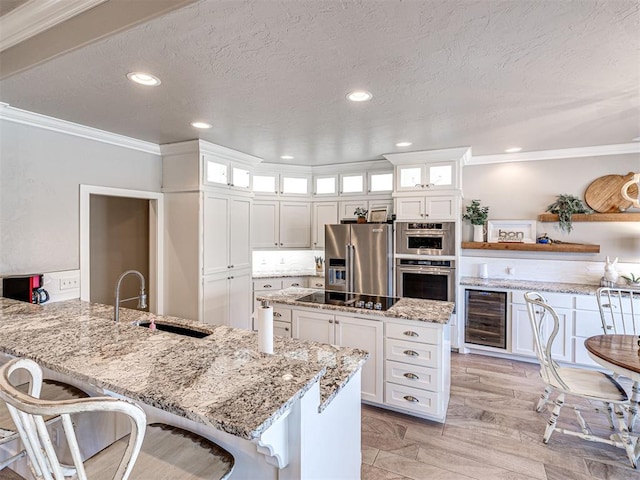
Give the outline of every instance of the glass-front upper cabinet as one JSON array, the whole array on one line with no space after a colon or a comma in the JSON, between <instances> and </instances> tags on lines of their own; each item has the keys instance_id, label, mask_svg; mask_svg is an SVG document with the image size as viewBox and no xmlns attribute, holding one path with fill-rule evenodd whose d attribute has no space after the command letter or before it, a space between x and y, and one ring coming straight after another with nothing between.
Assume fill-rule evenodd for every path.
<instances>
[{"instance_id":1,"label":"glass-front upper cabinet","mask_svg":"<svg viewBox=\"0 0 640 480\"><path fill-rule=\"evenodd\" d=\"M340 174L340 195L351 194L363 194L365 191L365 178L364 174Z\"/></svg>"},{"instance_id":2,"label":"glass-front upper cabinet","mask_svg":"<svg viewBox=\"0 0 640 480\"><path fill-rule=\"evenodd\" d=\"M393 172L369 172L368 179L369 189L369 193L378 193L389 192L393 191Z\"/></svg>"},{"instance_id":3,"label":"glass-front upper cabinet","mask_svg":"<svg viewBox=\"0 0 640 480\"><path fill-rule=\"evenodd\" d=\"M278 193L278 175L259 175L257 174L253 176L253 191L257 193L274 194Z\"/></svg>"},{"instance_id":4,"label":"glass-front upper cabinet","mask_svg":"<svg viewBox=\"0 0 640 480\"><path fill-rule=\"evenodd\" d=\"M248 169L239 167L231 163L218 160L217 158L207 155L203 155L203 162L205 170L204 183L216 186L228 186L236 189L247 190L251 190L251 174Z\"/></svg>"},{"instance_id":5,"label":"glass-front upper cabinet","mask_svg":"<svg viewBox=\"0 0 640 480\"><path fill-rule=\"evenodd\" d=\"M446 189L457 188L456 181L456 162L445 162L424 164L408 165L400 165L396 166L396 191L422 191L432 189Z\"/></svg>"},{"instance_id":6,"label":"glass-front upper cabinet","mask_svg":"<svg viewBox=\"0 0 640 480\"><path fill-rule=\"evenodd\" d=\"M314 176L314 195L318 196L327 195L337 195L337 175L328 175L326 176Z\"/></svg>"},{"instance_id":7,"label":"glass-front upper cabinet","mask_svg":"<svg viewBox=\"0 0 640 480\"><path fill-rule=\"evenodd\" d=\"M310 179L308 176L304 176L288 175L282 174L280 180L281 184L280 193L282 195L293 195L298 196L302 195L306 196L309 195L310 191L309 187Z\"/></svg>"},{"instance_id":8,"label":"glass-front upper cabinet","mask_svg":"<svg viewBox=\"0 0 640 480\"><path fill-rule=\"evenodd\" d=\"M229 173L228 175L229 168L228 164L222 163L207 159L205 155L206 181L207 183L225 185L229 185Z\"/></svg>"}]
</instances>

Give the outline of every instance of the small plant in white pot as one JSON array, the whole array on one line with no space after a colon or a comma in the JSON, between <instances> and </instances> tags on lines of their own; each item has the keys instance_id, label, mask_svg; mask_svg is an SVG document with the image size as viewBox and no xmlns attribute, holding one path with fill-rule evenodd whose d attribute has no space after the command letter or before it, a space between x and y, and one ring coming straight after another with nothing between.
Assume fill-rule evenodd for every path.
<instances>
[{"instance_id":1,"label":"small plant in white pot","mask_svg":"<svg viewBox=\"0 0 640 480\"><path fill-rule=\"evenodd\" d=\"M637 276L633 273L629 273L629 276L625 275L621 275L621 276L626 282L628 286L635 287L640 287L640 275L638 276Z\"/></svg>"},{"instance_id":2,"label":"small plant in white pot","mask_svg":"<svg viewBox=\"0 0 640 480\"><path fill-rule=\"evenodd\" d=\"M488 218L489 206L480 207L480 200L472 200L471 204L466 206L465 214L464 214L462 219L469 220L473 227L473 242L484 242L484 226Z\"/></svg>"}]
</instances>

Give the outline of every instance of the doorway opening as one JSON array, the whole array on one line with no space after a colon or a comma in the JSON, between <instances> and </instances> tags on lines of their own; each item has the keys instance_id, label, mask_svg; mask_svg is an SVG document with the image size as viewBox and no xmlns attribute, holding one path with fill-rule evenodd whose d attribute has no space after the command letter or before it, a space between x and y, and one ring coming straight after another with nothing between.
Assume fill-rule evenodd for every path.
<instances>
[{"instance_id":1,"label":"doorway opening","mask_svg":"<svg viewBox=\"0 0 640 480\"><path fill-rule=\"evenodd\" d=\"M158 314L163 314L162 246L163 242L163 198L161 193L93 186L81 185L80 192L80 299L105 304L114 304L114 291L116 282L121 273L127 270L138 270L144 275L147 285L149 311ZM121 298L127 299L136 296L140 290L136 276L127 276L123 282L121 290ZM122 306L135 308L134 301L129 306L125 301Z\"/></svg>"}]
</instances>

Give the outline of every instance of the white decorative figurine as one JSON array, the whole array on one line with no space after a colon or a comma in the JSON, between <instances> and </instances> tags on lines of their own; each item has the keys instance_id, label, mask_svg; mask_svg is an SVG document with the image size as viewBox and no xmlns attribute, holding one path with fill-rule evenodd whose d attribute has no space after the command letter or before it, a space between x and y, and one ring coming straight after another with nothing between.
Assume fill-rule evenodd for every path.
<instances>
[{"instance_id":1,"label":"white decorative figurine","mask_svg":"<svg viewBox=\"0 0 640 480\"><path fill-rule=\"evenodd\" d=\"M607 255L606 259L604 275L604 281L611 282L611 286L616 285L619 275L616 269L616 265L618 261L617 256L612 263Z\"/></svg>"}]
</instances>

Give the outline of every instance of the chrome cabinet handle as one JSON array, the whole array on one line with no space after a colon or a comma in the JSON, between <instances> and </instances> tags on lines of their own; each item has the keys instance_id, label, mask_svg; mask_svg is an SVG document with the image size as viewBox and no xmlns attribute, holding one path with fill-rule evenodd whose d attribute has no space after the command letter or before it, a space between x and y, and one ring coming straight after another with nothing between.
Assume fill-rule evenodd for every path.
<instances>
[{"instance_id":1,"label":"chrome cabinet handle","mask_svg":"<svg viewBox=\"0 0 640 480\"><path fill-rule=\"evenodd\" d=\"M288 326L287 328L286 326L284 330L288 332L289 330Z\"/></svg>"},{"instance_id":2,"label":"chrome cabinet handle","mask_svg":"<svg viewBox=\"0 0 640 480\"><path fill-rule=\"evenodd\" d=\"M419 334L413 331L407 331L403 332L404 335L412 337L418 337L419 335Z\"/></svg>"},{"instance_id":3,"label":"chrome cabinet handle","mask_svg":"<svg viewBox=\"0 0 640 480\"><path fill-rule=\"evenodd\" d=\"M332 324L335 322L332 320L327 321L331 324Z\"/></svg>"},{"instance_id":4,"label":"chrome cabinet handle","mask_svg":"<svg viewBox=\"0 0 640 480\"><path fill-rule=\"evenodd\" d=\"M418 356L420 355L416 352L412 350L405 350L403 353L408 356Z\"/></svg>"},{"instance_id":5,"label":"chrome cabinet handle","mask_svg":"<svg viewBox=\"0 0 640 480\"><path fill-rule=\"evenodd\" d=\"M324 286L323 285L322 283L316 283L315 286L320 287Z\"/></svg>"},{"instance_id":6,"label":"chrome cabinet handle","mask_svg":"<svg viewBox=\"0 0 640 480\"><path fill-rule=\"evenodd\" d=\"M276 246L279 244L277 242L273 244Z\"/></svg>"},{"instance_id":7,"label":"chrome cabinet handle","mask_svg":"<svg viewBox=\"0 0 640 480\"><path fill-rule=\"evenodd\" d=\"M340 322L337 320L335 320L335 324L339 324Z\"/></svg>"},{"instance_id":8,"label":"chrome cabinet handle","mask_svg":"<svg viewBox=\"0 0 640 480\"><path fill-rule=\"evenodd\" d=\"M292 283L291 286L294 286L297 287L301 285L298 283Z\"/></svg>"},{"instance_id":9,"label":"chrome cabinet handle","mask_svg":"<svg viewBox=\"0 0 640 480\"><path fill-rule=\"evenodd\" d=\"M263 285L263 288L272 288L272 285L270 284L267 284Z\"/></svg>"},{"instance_id":10,"label":"chrome cabinet handle","mask_svg":"<svg viewBox=\"0 0 640 480\"><path fill-rule=\"evenodd\" d=\"M417 398L410 395L408 395L403 397L404 399L410 402L417 403L419 403L419 400Z\"/></svg>"},{"instance_id":11,"label":"chrome cabinet handle","mask_svg":"<svg viewBox=\"0 0 640 480\"><path fill-rule=\"evenodd\" d=\"M282 317L282 314L278 312L275 312L273 313L274 317Z\"/></svg>"},{"instance_id":12,"label":"chrome cabinet handle","mask_svg":"<svg viewBox=\"0 0 640 480\"><path fill-rule=\"evenodd\" d=\"M403 374L404 376L405 377L412 380L418 380L419 378L418 376L412 373L408 372Z\"/></svg>"}]
</instances>

